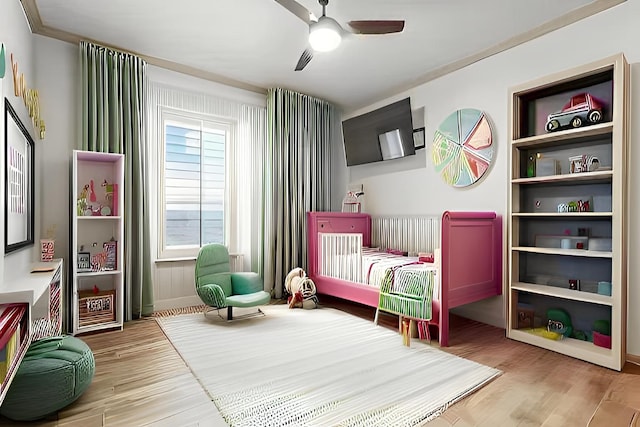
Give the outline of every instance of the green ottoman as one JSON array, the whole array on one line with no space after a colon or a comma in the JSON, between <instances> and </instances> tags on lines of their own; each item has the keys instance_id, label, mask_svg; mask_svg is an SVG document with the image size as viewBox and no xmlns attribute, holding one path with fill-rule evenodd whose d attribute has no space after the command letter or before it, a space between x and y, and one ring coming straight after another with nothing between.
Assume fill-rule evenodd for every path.
<instances>
[{"instance_id":1,"label":"green ottoman","mask_svg":"<svg viewBox=\"0 0 640 427\"><path fill-rule=\"evenodd\" d=\"M0 408L0 414L15 421L30 421L39 419L56 412L73 402L85 391L92 381L95 370L95 363L92 351L82 340L71 336L61 336L48 338L32 343L26 353L7 392L6 396Z\"/></svg>"}]
</instances>

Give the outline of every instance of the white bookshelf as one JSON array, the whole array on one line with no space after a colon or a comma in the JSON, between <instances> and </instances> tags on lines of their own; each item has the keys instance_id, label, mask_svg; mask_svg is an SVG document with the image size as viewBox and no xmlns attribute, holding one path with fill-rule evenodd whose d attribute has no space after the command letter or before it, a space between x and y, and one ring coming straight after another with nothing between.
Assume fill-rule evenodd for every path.
<instances>
[{"instance_id":1,"label":"white bookshelf","mask_svg":"<svg viewBox=\"0 0 640 427\"><path fill-rule=\"evenodd\" d=\"M70 332L75 335L103 330L122 329L124 316L123 312L124 286L124 219L123 215L124 203L124 155L74 150L72 160L71 188L70 263L70 290L71 323ZM104 243L115 240L116 253L115 258L105 265L100 263L100 255L105 252ZM78 265L80 253L89 254L90 264L88 271ZM88 185L88 197L84 197L87 203L78 203L82 196ZM102 183L118 186L116 190L109 195L108 187ZM94 196L90 196L92 187Z\"/></svg>"},{"instance_id":2,"label":"white bookshelf","mask_svg":"<svg viewBox=\"0 0 640 427\"><path fill-rule=\"evenodd\" d=\"M507 334L510 338L616 370L621 370L626 360L627 254L627 211L629 68L624 55L620 54L523 84L510 89L510 148L508 219L508 311ZM570 125L557 131L546 131L547 114L557 112L570 98L585 91L605 101L602 122L574 127ZM526 311L534 311L533 327L546 327L548 309L562 308L569 313L574 330L582 332L556 340L539 335L525 322L519 323ZM589 340L594 321L608 320L611 327L611 348L601 347ZM596 155L601 167L592 171L572 173L569 158L579 155ZM556 160L561 169L554 174L539 176L532 175L528 166L531 158ZM577 199L590 201L588 211L564 212L558 206ZM611 241L611 249L591 248L583 242L592 242L592 237ZM600 294L595 285L599 282L611 282L611 295ZM545 247L564 236L568 247ZM537 240L546 235L554 238Z\"/></svg>"}]
</instances>

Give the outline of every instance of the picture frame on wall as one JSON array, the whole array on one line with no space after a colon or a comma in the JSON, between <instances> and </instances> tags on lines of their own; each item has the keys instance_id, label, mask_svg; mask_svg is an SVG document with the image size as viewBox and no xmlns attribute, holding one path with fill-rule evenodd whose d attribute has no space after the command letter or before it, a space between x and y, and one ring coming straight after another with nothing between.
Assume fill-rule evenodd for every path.
<instances>
[{"instance_id":1,"label":"picture frame on wall","mask_svg":"<svg viewBox=\"0 0 640 427\"><path fill-rule=\"evenodd\" d=\"M9 253L34 244L34 165L35 157L34 142L18 115L10 103L8 98L5 98L5 130L4 134L5 148L5 219L4 223L5 231L5 254Z\"/></svg>"},{"instance_id":2,"label":"picture frame on wall","mask_svg":"<svg viewBox=\"0 0 640 427\"><path fill-rule=\"evenodd\" d=\"M414 129L413 132L414 148L417 149L415 150L425 148L425 127L420 127L422 128Z\"/></svg>"}]
</instances>

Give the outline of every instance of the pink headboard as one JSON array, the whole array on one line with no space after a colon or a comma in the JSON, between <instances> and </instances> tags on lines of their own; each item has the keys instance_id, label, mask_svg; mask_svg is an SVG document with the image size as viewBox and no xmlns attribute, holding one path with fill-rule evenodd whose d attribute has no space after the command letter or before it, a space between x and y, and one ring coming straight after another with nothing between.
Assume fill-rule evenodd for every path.
<instances>
[{"instance_id":1,"label":"pink headboard","mask_svg":"<svg viewBox=\"0 0 640 427\"><path fill-rule=\"evenodd\" d=\"M316 275L318 270L318 250L319 246L318 237L318 233L358 233L362 234L363 242L363 246L370 246L371 242L370 229L371 231L371 220L370 215L362 213L320 212L307 212L307 236L309 243L308 255L309 265L307 266L308 272L308 276L312 277Z\"/></svg>"}]
</instances>

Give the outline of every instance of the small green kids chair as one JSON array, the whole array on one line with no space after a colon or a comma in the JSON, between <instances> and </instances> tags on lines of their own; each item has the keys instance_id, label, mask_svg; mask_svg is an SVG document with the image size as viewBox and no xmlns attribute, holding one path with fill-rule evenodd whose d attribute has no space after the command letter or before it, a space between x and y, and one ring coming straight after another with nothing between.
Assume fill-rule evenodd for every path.
<instances>
[{"instance_id":1,"label":"small green kids chair","mask_svg":"<svg viewBox=\"0 0 640 427\"><path fill-rule=\"evenodd\" d=\"M230 272L229 254L226 246L219 244L209 244L201 247L196 261L195 274L195 282L196 290L200 298L210 309L205 311L205 315L212 309L227 308L227 320L233 320L232 307L253 307L268 304L271 298L269 293L265 291L262 278L256 272ZM246 314L235 319L264 313L258 308L257 312Z\"/></svg>"}]
</instances>

